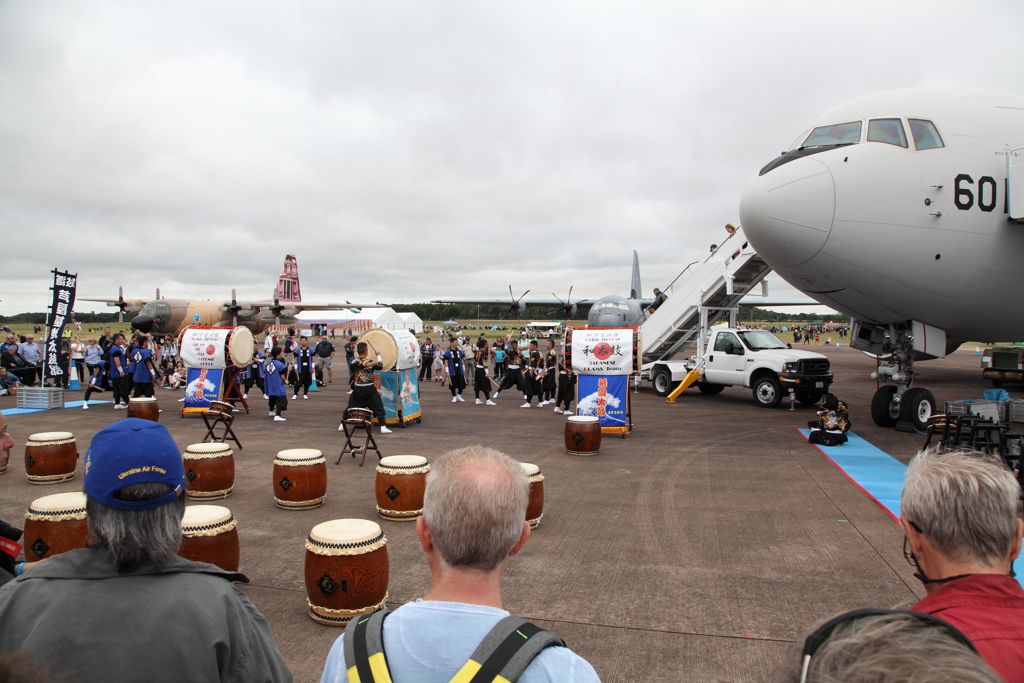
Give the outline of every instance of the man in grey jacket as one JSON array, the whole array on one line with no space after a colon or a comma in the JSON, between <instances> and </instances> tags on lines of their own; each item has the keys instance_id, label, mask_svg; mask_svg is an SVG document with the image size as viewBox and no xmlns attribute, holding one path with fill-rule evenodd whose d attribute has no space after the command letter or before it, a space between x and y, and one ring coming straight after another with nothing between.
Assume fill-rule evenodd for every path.
<instances>
[{"instance_id":1,"label":"man in grey jacket","mask_svg":"<svg viewBox=\"0 0 1024 683\"><path fill-rule=\"evenodd\" d=\"M184 506L184 470L179 450L164 426L150 421L131 418L119 421L96 434L85 457L84 487L92 546L54 556L0 588L0 655L19 651L53 680L98 681L246 681L289 682L293 680L264 617L233 582L247 582L246 577L208 564L189 561L176 555Z\"/></svg>"}]
</instances>

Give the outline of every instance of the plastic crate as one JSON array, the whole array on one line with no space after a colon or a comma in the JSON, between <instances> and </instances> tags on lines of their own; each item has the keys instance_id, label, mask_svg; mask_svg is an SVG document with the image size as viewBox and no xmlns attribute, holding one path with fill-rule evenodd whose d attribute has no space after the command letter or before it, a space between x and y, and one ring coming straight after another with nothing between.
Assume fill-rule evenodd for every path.
<instances>
[{"instance_id":1,"label":"plastic crate","mask_svg":"<svg viewBox=\"0 0 1024 683\"><path fill-rule=\"evenodd\" d=\"M64 407L64 392L63 388L45 387L20 387L17 396L17 407L27 409L55 409Z\"/></svg>"}]
</instances>

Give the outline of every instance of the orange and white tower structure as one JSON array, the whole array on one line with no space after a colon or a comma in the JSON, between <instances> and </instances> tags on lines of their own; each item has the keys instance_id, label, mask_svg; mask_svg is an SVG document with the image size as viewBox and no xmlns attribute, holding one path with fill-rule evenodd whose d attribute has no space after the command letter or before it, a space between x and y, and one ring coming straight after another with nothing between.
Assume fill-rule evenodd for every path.
<instances>
[{"instance_id":1,"label":"orange and white tower structure","mask_svg":"<svg viewBox=\"0 0 1024 683\"><path fill-rule=\"evenodd\" d=\"M276 292L278 300L300 302L301 296L296 257L291 254L287 254L280 274Z\"/></svg>"}]
</instances>

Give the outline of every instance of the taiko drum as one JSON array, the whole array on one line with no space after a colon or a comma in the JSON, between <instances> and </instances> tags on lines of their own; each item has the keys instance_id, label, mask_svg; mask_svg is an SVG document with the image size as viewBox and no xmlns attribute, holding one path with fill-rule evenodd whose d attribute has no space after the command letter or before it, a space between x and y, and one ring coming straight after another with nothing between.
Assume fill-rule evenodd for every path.
<instances>
[{"instance_id":1,"label":"taiko drum","mask_svg":"<svg viewBox=\"0 0 1024 683\"><path fill-rule=\"evenodd\" d=\"M186 497L195 500L209 500L225 498L232 493L235 475L233 452L228 444L215 442L189 445L183 454L184 467L186 472Z\"/></svg>"},{"instance_id":2,"label":"taiko drum","mask_svg":"<svg viewBox=\"0 0 1024 683\"><path fill-rule=\"evenodd\" d=\"M24 547L26 560L31 562L45 559L64 552L86 546L88 537L88 526L85 494L81 492L71 492L45 496L33 501L25 512Z\"/></svg>"},{"instance_id":3,"label":"taiko drum","mask_svg":"<svg viewBox=\"0 0 1024 683\"><path fill-rule=\"evenodd\" d=\"M318 524L312 529L306 542L305 575L309 616L319 623L334 626L344 626L353 618L373 613L383 608L388 596L389 562L385 536L378 524L369 520L353 519L338 519Z\"/></svg>"},{"instance_id":4,"label":"taiko drum","mask_svg":"<svg viewBox=\"0 0 1024 683\"><path fill-rule=\"evenodd\" d=\"M39 485L59 483L74 478L78 456L76 440L71 432L45 432L31 435L26 443L25 458L26 472L30 483Z\"/></svg>"},{"instance_id":5,"label":"taiko drum","mask_svg":"<svg viewBox=\"0 0 1024 683\"><path fill-rule=\"evenodd\" d=\"M568 453L573 455L584 456L596 455L600 450L602 434L598 417L589 416L569 416L565 425L564 436L565 447Z\"/></svg>"},{"instance_id":6,"label":"taiko drum","mask_svg":"<svg viewBox=\"0 0 1024 683\"><path fill-rule=\"evenodd\" d=\"M160 409L157 399L153 397L140 397L136 398L130 398L126 412L126 416L158 422Z\"/></svg>"},{"instance_id":7,"label":"taiko drum","mask_svg":"<svg viewBox=\"0 0 1024 683\"><path fill-rule=\"evenodd\" d=\"M321 451L314 449L291 449L280 451L274 461L273 481L275 500L279 508L290 510L304 510L316 508L323 504L327 488L327 473L326 462Z\"/></svg>"},{"instance_id":8,"label":"taiko drum","mask_svg":"<svg viewBox=\"0 0 1024 683\"><path fill-rule=\"evenodd\" d=\"M213 505L195 505L186 507L182 521L182 540L178 554L186 559L213 564L227 571L237 571L239 567L240 548L236 521L228 507Z\"/></svg>"},{"instance_id":9,"label":"taiko drum","mask_svg":"<svg viewBox=\"0 0 1024 683\"><path fill-rule=\"evenodd\" d=\"M526 512L526 521L529 522L531 529L536 529L539 525L543 516L544 496L544 485L543 487L544 476L537 465L530 463L520 463L529 480L529 500Z\"/></svg>"},{"instance_id":10,"label":"taiko drum","mask_svg":"<svg viewBox=\"0 0 1024 683\"><path fill-rule=\"evenodd\" d=\"M416 455L396 455L382 458L376 468L376 503L378 512L382 518L397 521L413 521L422 514L425 487L427 474L430 470L430 466L426 458Z\"/></svg>"}]
</instances>

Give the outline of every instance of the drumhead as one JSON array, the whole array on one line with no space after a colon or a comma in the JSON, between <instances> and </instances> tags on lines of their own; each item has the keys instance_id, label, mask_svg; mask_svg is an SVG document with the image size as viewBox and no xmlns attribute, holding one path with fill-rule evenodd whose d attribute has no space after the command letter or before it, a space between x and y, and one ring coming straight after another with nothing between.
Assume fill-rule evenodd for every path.
<instances>
[{"instance_id":1,"label":"drumhead","mask_svg":"<svg viewBox=\"0 0 1024 683\"><path fill-rule=\"evenodd\" d=\"M410 468L421 467L429 462L425 457L417 455L397 455L393 456L388 456L380 459L379 465L386 468Z\"/></svg>"},{"instance_id":2,"label":"drumhead","mask_svg":"<svg viewBox=\"0 0 1024 683\"><path fill-rule=\"evenodd\" d=\"M28 440L29 444L40 443L63 443L75 440L72 432L45 432L30 435Z\"/></svg>"},{"instance_id":3,"label":"drumhead","mask_svg":"<svg viewBox=\"0 0 1024 683\"><path fill-rule=\"evenodd\" d=\"M278 452L276 459L281 461L292 462L299 464L324 458L321 451L316 449L288 449Z\"/></svg>"},{"instance_id":4,"label":"drumhead","mask_svg":"<svg viewBox=\"0 0 1024 683\"><path fill-rule=\"evenodd\" d=\"M341 545L358 545L373 541L382 535L381 527L373 521L361 519L338 519L317 524L310 532L309 537L312 541L326 546Z\"/></svg>"},{"instance_id":5,"label":"drumhead","mask_svg":"<svg viewBox=\"0 0 1024 683\"><path fill-rule=\"evenodd\" d=\"M536 464L522 462L520 464L524 472L528 476L534 476L541 473L540 469Z\"/></svg>"},{"instance_id":6,"label":"drumhead","mask_svg":"<svg viewBox=\"0 0 1024 683\"><path fill-rule=\"evenodd\" d=\"M234 454L227 443L214 442L212 443L203 443L188 445L183 456L186 459L197 459L202 458L225 457Z\"/></svg>"},{"instance_id":7,"label":"drumhead","mask_svg":"<svg viewBox=\"0 0 1024 683\"><path fill-rule=\"evenodd\" d=\"M135 398L130 398L129 401L131 403L144 403L157 402L157 399L154 397L139 397Z\"/></svg>"},{"instance_id":8,"label":"drumhead","mask_svg":"<svg viewBox=\"0 0 1024 683\"><path fill-rule=\"evenodd\" d=\"M568 422L581 423L595 423L599 421L599 418L594 416L569 416L567 419Z\"/></svg>"},{"instance_id":9,"label":"drumhead","mask_svg":"<svg viewBox=\"0 0 1024 683\"><path fill-rule=\"evenodd\" d=\"M372 358L376 355L380 355L382 359L383 370L394 370L398 359L398 347L395 339L390 331L379 328L372 328L360 334L358 341L367 343L369 347L367 351L368 357Z\"/></svg>"},{"instance_id":10,"label":"drumhead","mask_svg":"<svg viewBox=\"0 0 1024 683\"><path fill-rule=\"evenodd\" d=\"M247 327L241 326L236 326L230 333L227 340L227 346L230 357L230 362L235 366L240 368L246 366L251 362L254 352L253 334Z\"/></svg>"},{"instance_id":11,"label":"drumhead","mask_svg":"<svg viewBox=\"0 0 1024 683\"><path fill-rule=\"evenodd\" d=\"M70 492L45 496L32 501L28 509L29 514L43 515L47 516L57 514L80 512L84 513L86 508L86 496L84 492Z\"/></svg>"},{"instance_id":12,"label":"drumhead","mask_svg":"<svg viewBox=\"0 0 1024 683\"><path fill-rule=\"evenodd\" d=\"M232 517L231 510L223 506L211 505L195 505L186 507L182 520L182 527L183 533L193 532L220 526L230 521Z\"/></svg>"}]
</instances>

